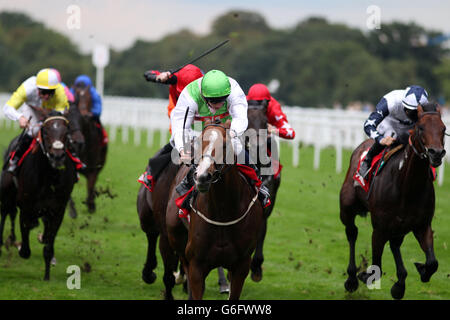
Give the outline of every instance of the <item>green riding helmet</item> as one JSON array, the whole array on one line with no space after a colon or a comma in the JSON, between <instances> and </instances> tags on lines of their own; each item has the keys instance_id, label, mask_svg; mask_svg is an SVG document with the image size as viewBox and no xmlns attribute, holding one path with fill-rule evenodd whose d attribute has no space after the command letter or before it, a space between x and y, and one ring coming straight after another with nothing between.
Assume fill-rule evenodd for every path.
<instances>
[{"instance_id":1,"label":"green riding helmet","mask_svg":"<svg viewBox=\"0 0 450 320\"><path fill-rule=\"evenodd\" d=\"M225 100L231 92L231 87L230 82L227 76L222 71L216 70L211 70L204 75L201 82L201 87L202 95L205 99L210 100L215 100L219 98Z\"/></svg>"}]
</instances>

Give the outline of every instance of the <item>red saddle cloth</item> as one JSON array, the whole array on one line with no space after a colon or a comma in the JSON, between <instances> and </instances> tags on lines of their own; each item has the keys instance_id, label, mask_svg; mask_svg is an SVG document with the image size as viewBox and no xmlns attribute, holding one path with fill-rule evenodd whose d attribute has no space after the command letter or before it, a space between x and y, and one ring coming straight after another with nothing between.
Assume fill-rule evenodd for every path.
<instances>
[{"instance_id":1,"label":"red saddle cloth","mask_svg":"<svg viewBox=\"0 0 450 320\"><path fill-rule=\"evenodd\" d=\"M253 181L255 186L259 189L262 183L260 179L258 177L254 169L245 165L239 164L237 164L238 168L239 171L250 180ZM182 208L182 205L186 198L191 194L194 189L194 185L187 193L175 199L175 203L179 209L179 213L178 214L180 218L186 218L189 223L189 219L190 221L189 214L190 209ZM268 206L269 204L270 206L270 200L269 202Z\"/></svg>"},{"instance_id":2,"label":"red saddle cloth","mask_svg":"<svg viewBox=\"0 0 450 320\"><path fill-rule=\"evenodd\" d=\"M138 179L137 182L138 182L144 185L144 187L148 189L151 192L153 192L154 188L155 180L153 176L147 173L149 172L145 171ZM145 174L147 177L147 178L151 183L151 185L149 186L143 181Z\"/></svg>"},{"instance_id":3,"label":"red saddle cloth","mask_svg":"<svg viewBox=\"0 0 450 320\"><path fill-rule=\"evenodd\" d=\"M359 171L361 163L365 159L367 152L370 148L368 148L362 155L358 163L357 169L354 175L353 174L353 179L358 182L363 189L367 192L369 191L370 184L372 183L373 177L377 175L379 173L380 165L382 165L381 161L380 161L383 155L383 152L382 152L374 157L373 158L369 172L366 176L366 179L365 179L359 175ZM433 181L435 181L437 176L436 170L435 168L430 166L431 172L433 177Z\"/></svg>"},{"instance_id":4,"label":"red saddle cloth","mask_svg":"<svg viewBox=\"0 0 450 320\"><path fill-rule=\"evenodd\" d=\"M369 188L373 178L377 173L379 167L379 163L381 158L383 154L383 152L382 152L377 155L373 157L369 171L365 180L359 173L360 167L362 162L365 158L370 147L362 154L362 155L359 160L356 172L353 176L353 179L358 182L363 189L367 192L369 191Z\"/></svg>"}]
</instances>

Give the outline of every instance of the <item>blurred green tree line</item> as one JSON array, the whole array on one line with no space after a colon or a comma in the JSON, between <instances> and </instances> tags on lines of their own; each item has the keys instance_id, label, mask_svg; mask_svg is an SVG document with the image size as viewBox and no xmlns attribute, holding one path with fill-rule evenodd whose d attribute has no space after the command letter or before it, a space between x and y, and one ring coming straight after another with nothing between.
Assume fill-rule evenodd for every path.
<instances>
[{"instance_id":1,"label":"blurred green tree line","mask_svg":"<svg viewBox=\"0 0 450 320\"><path fill-rule=\"evenodd\" d=\"M132 47L122 51L112 51L109 65L105 68L105 94L112 95L157 97L166 98L169 92L165 85L146 82L142 74L149 69L166 70L175 69L225 39L230 39L229 43L195 63L203 70L220 69L238 81L246 93L252 84L259 82L267 84L273 79L279 79L280 85L275 95L283 104L317 107L331 107L334 103L347 104L353 101L360 101L376 104L383 95L391 90L405 87L410 84L423 85L433 97L450 99L450 62L447 50L439 43L430 45L425 41L443 34L438 31L428 30L414 23L407 24L396 22L381 25L381 29L363 31L343 24L331 23L321 17L312 17L300 22L292 28L281 30L271 28L261 14L247 11L230 11L216 18L208 35L199 36L187 29L168 35L157 41L136 40ZM0 16L0 91L12 92L25 79L43 67L51 66L60 70L64 80L69 86L78 74L86 73L95 79L95 69L91 63L91 57L81 54L78 48L65 36L52 30L20 13L2 12Z\"/></svg>"}]
</instances>

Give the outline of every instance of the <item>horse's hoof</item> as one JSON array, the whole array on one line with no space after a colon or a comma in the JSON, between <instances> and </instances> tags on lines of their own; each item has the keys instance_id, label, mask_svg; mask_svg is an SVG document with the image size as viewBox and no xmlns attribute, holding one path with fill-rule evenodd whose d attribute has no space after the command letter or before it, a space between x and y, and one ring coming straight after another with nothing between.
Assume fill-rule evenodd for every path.
<instances>
[{"instance_id":1,"label":"horse's hoof","mask_svg":"<svg viewBox=\"0 0 450 320\"><path fill-rule=\"evenodd\" d=\"M230 289L228 284L221 284L219 290L220 294L226 294L230 292Z\"/></svg>"},{"instance_id":2,"label":"horse's hoof","mask_svg":"<svg viewBox=\"0 0 450 320\"><path fill-rule=\"evenodd\" d=\"M430 279L433 274L437 271L438 267L438 263L436 260L435 262L428 264L429 265L425 264L416 262L415 265L421 277L421 281L424 282L429 282Z\"/></svg>"},{"instance_id":3,"label":"horse's hoof","mask_svg":"<svg viewBox=\"0 0 450 320\"><path fill-rule=\"evenodd\" d=\"M149 272L147 272L146 273L145 268L142 273L142 278L145 283L150 284L154 283L157 277L157 276L153 271Z\"/></svg>"},{"instance_id":4,"label":"horse's hoof","mask_svg":"<svg viewBox=\"0 0 450 320\"><path fill-rule=\"evenodd\" d=\"M366 285L367 285L367 281L371 275L371 274L368 273L364 271L362 272L360 272L357 277L358 277L359 280Z\"/></svg>"},{"instance_id":5,"label":"horse's hoof","mask_svg":"<svg viewBox=\"0 0 450 320\"><path fill-rule=\"evenodd\" d=\"M172 294L173 293L169 293L165 292L164 295L164 299L167 300L174 300L174 298Z\"/></svg>"},{"instance_id":6,"label":"horse's hoof","mask_svg":"<svg viewBox=\"0 0 450 320\"><path fill-rule=\"evenodd\" d=\"M405 290L405 286L404 284L402 285L397 282L397 283L394 284L391 289L391 294L394 299L399 300L403 298L404 296Z\"/></svg>"},{"instance_id":7,"label":"horse's hoof","mask_svg":"<svg viewBox=\"0 0 450 320\"><path fill-rule=\"evenodd\" d=\"M51 262L51 265L55 266L57 263L57 261L55 257L52 258L50 264Z\"/></svg>"},{"instance_id":8,"label":"horse's hoof","mask_svg":"<svg viewBox=\"0 0 450 320\"><path fill-rule=\"evenodd\" d=\"M19 251L20 258L21 257L25 259L28 259L30 257L31 253L30 249L24 249L22 246Z\"/></svg>"},{"instance_id":9,"label":"horse's hoof","mask_svg":"<svg viewBox=\"0 0 450 320\"><path fill-rule=\"evenodd\" d=\"M251 279L255 282L259 282L261 281L263 276L262 275L262 269L261 271L253 272L252 270L251 275Z\"/></svg>"},{"instance_id":10,"label":"horse's hoof","mask_svg":"<svg viewBox=\"0 0 450 320\"><path fill-rule=\"evenodd\" d=\"M185 275L181 275L181 272L179 271L177 272L173 272L173 274L175 278L175 285L178 285L184 283L185 279L186 281L186 277Z\"/></svg>"},{"instance_id":11,"label":"horse's hoof","mask_svg":"<svg viewBox=\"0 0 450 320\"><path fill-rule=\"evenodd\" d=\"M70 208L69 211L69 216L73 219L77 218L77 212L74 208Z\"/></svg>"},{"instance_id":12,"label":"horse's hoof","mask_svg":"<svg viewBox=\"0 0 450 320\"><path fill-rule=\"evenodd\" d=\"M96 211L96 207L94 203L90 204L88 204L88 212L92 214L93 213Z\"/></svg>"},{"instance_id":13,"label":"horse's hoof","mask_svg":"<svg viewBox=\"0 0 450 320\"><path fill-rule=\"evenodd\" d=\"M349 277L345 282L344 284L346 291L351 292L352 292L356 291L359 285L358 280L356 277Z\"/></svg>"}]
</instances>

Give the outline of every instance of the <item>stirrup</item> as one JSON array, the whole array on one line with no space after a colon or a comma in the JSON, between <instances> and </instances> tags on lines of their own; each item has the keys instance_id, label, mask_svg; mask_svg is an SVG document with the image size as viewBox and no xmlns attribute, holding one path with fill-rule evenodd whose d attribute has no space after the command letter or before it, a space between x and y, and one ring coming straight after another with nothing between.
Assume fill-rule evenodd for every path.
<instances>
[{"instance_id":1,"label":"stirrup","mask_svg":"<svg viewBox=\"0 0 450 320\"><path fill-rule=\"evenodd\" d=\"M365 161L364 160L361 164L360 168L358 172L358 173L363 179L367 179L366 178L370 170L370 165Z\"/></svg>"},{"instance_id":2,"label":"stirrup","mask_svg":"<svg viewBox=\"0 0 450 320\"><path fill-rule=\"evenodd\" d=\"M8 172L12 174L16 174L18 167L18 160L14 161L10 160L8 163L6 170L6 172Z\"/></svg>"},{"instance_id":3,"label":"stirrup","mask_svg":"<svg viewBox=\"0 0 450 320\"><path fill-rule=\"evenodd\" d=\"M175 189L179 195L183 195L187 193L191 188L192 187L189 183L187 176L185 176L181 182L177 185Z\"/></svg>"}]
</instances>

